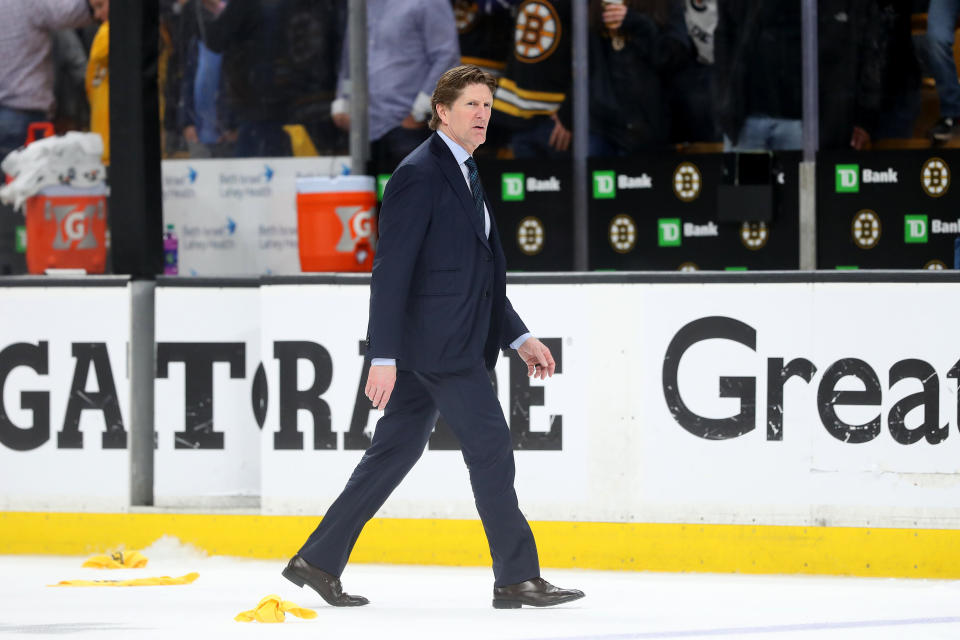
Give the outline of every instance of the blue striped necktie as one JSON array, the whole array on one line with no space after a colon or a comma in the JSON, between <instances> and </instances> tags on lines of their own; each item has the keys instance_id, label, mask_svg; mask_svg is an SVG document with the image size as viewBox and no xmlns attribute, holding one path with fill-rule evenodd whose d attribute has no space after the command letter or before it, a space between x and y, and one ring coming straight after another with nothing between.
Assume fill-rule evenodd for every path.
<instances>
[{"instance_id":1,"label":"blue striped necktie","mask_svg":"<svg viewBox=\"0 0 960 640\"><path fill-rule=\"evenodd\" d=\"M468 169L468 175L470 186L474 201L475 208L478 214L482 228L485 230L484 207L484 195L482 186L480 180L477 165L475 161L472 157L468 157L465 162Z\"/></svg>"}]
</instances>

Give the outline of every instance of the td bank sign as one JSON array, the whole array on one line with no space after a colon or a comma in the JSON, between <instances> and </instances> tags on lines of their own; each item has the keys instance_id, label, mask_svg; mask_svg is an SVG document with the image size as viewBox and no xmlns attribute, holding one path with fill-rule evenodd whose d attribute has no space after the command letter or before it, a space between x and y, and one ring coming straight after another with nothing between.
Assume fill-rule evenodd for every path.
<instances>
[{"instance_id":1,"label":"td bank sign","mask_svg":"<svg viewBox=\"0 0 960 640\"><path fill-rule=\"evenodd\" d=\"M524 201L527 192L561 192L561 182L556 176L545 178L526 177L524 173L502 173L501 178L502 189L501 196L503 201Z\"/></svg>"},{"instance_id":2,"label":"td bank sign","mask_svg":"<svg viewBox=\"0 0 960 640\"><path fill-rule=\"evenodd\" d=\"M904 216L904 243L909 244L919 244L928 243L930 235L946 235L955 236L960 235L960 218L953 220L931 219L925 214L909 214Z\"/></svg>"},{"instance_id":3,"label":"td bank sign","mask_svg":"<svg viewBox=\"0 0 960 640\"><path fill-rule=\"evenodd\" d=\"M835 168L835 192L840 193L858 193L862 184L898 184L898 172L892 168L881 171L868 168L861 169L858 164L837 164Z\"/></svg>"},{"instance_id":4,"label":"td bank sign","mask_svg":"<svg viewBox=\"0 0 960 640\"><path fill-rule=\"evenodd\" d=\"M651 176L644 172L640 175L634 176L623 174L619 174L611 170L599 170L593 172L593 199L611 199L616 198L617 190L644 189L651 189L653 185Z\"/></svg>"}]
</instances>

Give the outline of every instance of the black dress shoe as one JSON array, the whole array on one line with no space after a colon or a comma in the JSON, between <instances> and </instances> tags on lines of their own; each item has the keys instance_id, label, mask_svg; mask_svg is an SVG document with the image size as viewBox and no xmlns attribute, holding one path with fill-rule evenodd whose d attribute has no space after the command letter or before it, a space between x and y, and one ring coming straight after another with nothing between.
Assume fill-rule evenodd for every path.
<instances>
[{"instance_id":1,"label":"black dress shoe","mask_svg":"<svg viewBox=\"0 0 960 640\"><path fill-rule=\"evenodd\" d=\"M541 607L552 606L569 602L583 598L585 594L581 590L571 589L560 589L539 577L518 584L501 587L494 587L493 594L493 608L506 609L519 608L523 605Z\"/></svg>"},{"instance_id":2,"label":"black dress shoe","mask_svg":"<svg viewBox=\"0 0 960 640\"><path fill-rule=\"evenodd\" d=\"M362 596L353 596L343 592L340 580L336 577L308 563L299 555L295 555L289 562L281 574L286 578L301 588L305 584L313 589L329 604L333 606L361 606L369 603L368 599Z\"/></svg>"}]
</instances>

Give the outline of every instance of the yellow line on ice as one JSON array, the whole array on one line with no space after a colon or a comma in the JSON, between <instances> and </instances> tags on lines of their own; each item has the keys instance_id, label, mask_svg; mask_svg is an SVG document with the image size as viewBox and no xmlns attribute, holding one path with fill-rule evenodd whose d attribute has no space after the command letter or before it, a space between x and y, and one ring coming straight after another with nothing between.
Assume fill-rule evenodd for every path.
<instances>
[{"instance_id":1,"label":"yellow line on ice","mask_svg":"<svg viewBox=\"0 0 960 640\"><path fill-rule=\"evenodd\" d=\"M960 531L928 529L570 522L532 522L543 567L681 572L732 572L766 574L812 574L960 579ZM124 513L72 513L0 512L0 553L84 555L120 548L142 549L166 534L214 555L222 555L283 560L292 555L320 520L316 517L156 512ZM355 562L466 566L488 566L491 561L481 525L474 520L412 519L373 519L365 528L350 559Z\"/></svg>"}]
</instances>

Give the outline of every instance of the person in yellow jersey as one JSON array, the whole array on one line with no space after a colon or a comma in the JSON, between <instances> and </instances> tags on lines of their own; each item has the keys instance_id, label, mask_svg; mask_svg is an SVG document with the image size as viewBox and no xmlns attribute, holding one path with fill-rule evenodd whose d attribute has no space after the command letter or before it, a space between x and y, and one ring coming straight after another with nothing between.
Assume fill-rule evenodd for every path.
<instances>
[{"instance_id":1,"label":"person in yellow jersey","mask_svg":"<svg viewBox=\"0 0 960 640\"><path fill-rule=\"evenodd\" d=\"M89 4L93 12L94 18L102 23L97 31L91 46L86 73L85 87L90 109L90 131L101 135L103 142L103 164L110 165L109 106L109 0L90 0Z\"/></svg>"}]
</instances>

